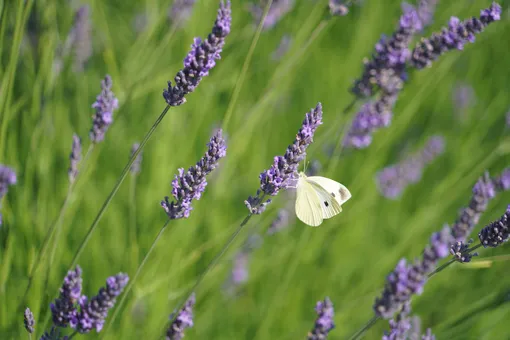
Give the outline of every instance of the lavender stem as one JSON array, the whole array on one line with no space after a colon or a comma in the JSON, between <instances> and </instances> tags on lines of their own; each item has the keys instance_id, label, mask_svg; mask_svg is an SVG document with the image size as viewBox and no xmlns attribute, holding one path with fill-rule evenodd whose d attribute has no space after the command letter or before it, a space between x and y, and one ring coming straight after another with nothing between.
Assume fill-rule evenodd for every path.
<instances>
[{"instance_id":1,"label":"lavender stem","mask_svg":"<svg viewBox=\"0 0 510 340\"><path fill-rule=\"evenodd\" d=\"M138 267L134 276L129 280L128 285L124 289L124 291L120 300L116 305L113 314L109 319L106 326L101 334L100 340L107 334L110 327L114 322L119 312L122 308L126 299L136 280L140 274L146 263L149 257L155 248L156 245L161 237L168 226L171 219L167 219L167 220L156 236L151 245L148 251L144 257L142 261Z\"/></svg>"},{"instance_id":2,"label":"lavender stem","mask_svg":"<svg viewBox=\"0 0 510 340\"><path fill-rule=\"evenodd\" d=\"M257 44L262 31L264 27L263 25L272 4L272 0L268 0L261 19L256 31L248 52L239 75L236 82L223 122L222 127L223 130L227 130L227 127L233 112L233 110L238 98L247 72Z\"/></svg>"},{"instance_id":3,"label":"lavender stem","mask_svg":"<svg viewBox=\"0 0 510 340\"><path fill-rule=\"evenodd\" d=\"M350 340L355 340L359 338L369 329L381 318L375 314L367 323L350 338Z\"/></svg>"}]
</instances>

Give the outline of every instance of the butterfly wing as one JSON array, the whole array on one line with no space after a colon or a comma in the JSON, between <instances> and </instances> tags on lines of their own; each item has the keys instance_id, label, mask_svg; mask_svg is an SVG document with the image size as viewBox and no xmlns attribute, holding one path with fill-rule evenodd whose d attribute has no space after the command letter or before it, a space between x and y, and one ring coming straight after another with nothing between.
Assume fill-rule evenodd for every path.
<instances>
[{"instance_id":1,"label":"butterfly wing","mask_svg":"<svg viewBox=\"0 0 510 340\"><path fill-rule=\"evenodd\" d=\"M320 199L316 191L315 187L304 179L300 177L298 180L297 189L297 196L295 206L295 211L298 218L303 222L311 226L319 226L323 221L323 211Z\"/></svg>"},{"instance_id":2,"label":"butterfly wing","mask_svg":"<svg viewBox=\"0 0 510 340\"><path fill-rule=\"evenodd\" d=\"M317 176L313 176L305 178L309 181L313 182L323 188L341 205L350 199L352 195L348 189L342 184L331 179L325 177Z\"/></svg>"}]
</instances>

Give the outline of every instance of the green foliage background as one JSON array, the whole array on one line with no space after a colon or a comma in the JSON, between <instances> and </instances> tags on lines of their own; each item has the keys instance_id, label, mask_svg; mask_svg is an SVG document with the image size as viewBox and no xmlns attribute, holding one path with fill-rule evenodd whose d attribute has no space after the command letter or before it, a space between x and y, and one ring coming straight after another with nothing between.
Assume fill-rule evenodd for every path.
<instances>
[{"instance_id":1,"label":"green foliage background","mask_svg":"<svg viewBox=\"0 0 510 340\"><path fill-rule=\"evenodd\" d=\"M263 237L264 242L251 256L248 281L233 297L225 294L224 287L236 252L250 233L264 233L289 196L280 195L263 215L254 216L225 256L198 287L194 327L186 331L186 339L302 339L314 325L316 301L328 296L334 301L336 326L329 339L346 339L373 316L372 303L383 287L385 278L402 256L411 259L420 255L432 232L455 220L459 209L468 203L473 184L487 168L494 176L510 164L510 141L504 117L510 106L509 29L508 1L503 3L502 21L490 25L475 43L441 57L430 69L412 73L397 103L392 126L377 133L370 148L330 156L324 151L338 143L355 110L343 115L342 110L353 100L348 90L381 33L391 34L400 16L400 2L367 0L351 9L349 16L329 18L325 1L298 0L294 8L274 29L261 33L245 73L241 72L255 35L255 26L243 0L233 2L233 28L218 64L183 106L171 109L143 151L142 173L125 181L80 257L86 295L94 295L107 277L123 270L131 276L167 218L158 202L171 192L170 182L179 167L189 167L201 157L214 128L224 125L229 145L226 158L211 177L203 198L195 203L191 218L171 222L131 292L126 304L103 339L156 339L162 335L170 313L247 213L243 201L258 188L258 176L292 141L306 112L320 100L324 109L324 120L308 153L308 160L318 159L324 166L321 174L343 182L354 194L341 215L313 229L297 221L282 233ZM73 73L69 59L60 75L53 72L54 53L71 28L75 5L64 1L1 1L0 163L15 167L19 180L2 202L3 225L0 230L0 332L2 340L26 338L21 312L28 274L49 227L55 222L68 189L67 167L73 132L81 135L87 149L93 102L105 73L111 74L120 105L105 141L95 148L71 198L61 230L52 241L52 259L45 257L28 296L28 305L35 314L38 338L63 278L82 239L129 158L132 143L141 140L165 106L160 92L179 70L194 36L206 36L214 21L218 1L197 1L190 19L181 30L172 29L166 18L169 1L91 1L94 53L83 73ZM423 326L432 328L438 339L508 339L510 261L495 261L490 268L475 268L454 264L429 281L422 295L413 299L413 312L421 317ZM424 171L423 180L394 202L383 198L377 192L374 177L376 171L399 160L403 150L416 150L433 134L441 134L447 139L446 153ZM453 15L466 19L491 4L487 0L442 1L425 36L438 29ZM451 99L459 81L472 85L476 94L475 104L459 114ZM494 198L477 228L501 216L510 200L510 193ZM285 33L294 38L288 53L278 62L270 58ZM367 339L379 339L389 323L380 320L366 335ZM139 12L148 15L146 30L136 34L132 23ZM239 96L225 120L238 77L244 76ZM481 258L509 254L507 245L494 250L481 250ZM82 337L99 338L96 332Z\"/></svg>"}]
</instances>

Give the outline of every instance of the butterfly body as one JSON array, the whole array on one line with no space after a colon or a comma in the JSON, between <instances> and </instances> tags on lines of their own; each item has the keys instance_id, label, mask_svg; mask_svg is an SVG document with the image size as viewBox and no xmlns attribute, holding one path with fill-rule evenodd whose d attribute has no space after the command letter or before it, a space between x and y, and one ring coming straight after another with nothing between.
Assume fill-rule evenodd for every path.
<instances>
[{"instance_id":1,"label":"butterfly body","mask_svg":"<svg viewBox=\"0 0 510 340\"><path fill-rule=\"evenodd\" d=\"M325 177L317 176L306 176L302 171L299 175L297 186L297 195L295 207L297 217L306 224L313 226L319 226L324 220L337 215L342 211L342 204L351 198L351 194L347 188L340 183Z\"/></svg>"}]
</instances>

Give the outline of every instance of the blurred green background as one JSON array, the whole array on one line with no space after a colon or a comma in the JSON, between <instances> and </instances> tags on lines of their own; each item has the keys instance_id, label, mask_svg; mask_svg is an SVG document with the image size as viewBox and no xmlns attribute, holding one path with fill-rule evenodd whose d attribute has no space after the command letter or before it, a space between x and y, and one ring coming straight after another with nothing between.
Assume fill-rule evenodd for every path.
<instances>
[{"instance_id":1,"label":"blurred green background","mask_svg":"<svg viewBox=\"0 0 510 340\"><path fill-rule=\"evenodd\" d=\"M385 277L402 257L419 257L431 234L456 219L458 210L469 202L472 185L487 168L494 176L510 164L510 141L504 115L510 109L509 24L508 2L500 2L504 9L501 21L490 25L475 43L441 57L430 69L412 73L396 105L392 126L377 133L369 149L329 154L356 111L341 113L352 100L349 88L382 33L392 34L401 13L400 2L365 0L344 17L329 17L326 1L298 0L293 8L273 29L261 33L224 131L229 138L227 156L209 179L208 188L188 219L172 221L138 279L125 304L104 339L155 339L162 336L169 315L247 213L243 201L258 188L258 175L291 143L307 111L321 101L324 109L324 124L318 129L307 159L320 161L323 166L320 174L340 181L351 190L353 197L344 207L343 213L315 229L294 221L288 228L274 235L265 235L270 223L293 196L281 193L261 216L254 216L225 256L198 287L194 327L186 331L186 339L303 339L315 323L315 302L329 295L335 305L335 327L329 339L346 339L373 316L372 305L384 286ZM67 168L73 133L79 134L88 148L93 103L105 74L110 73L120 105L104 141L95 148L76 187L56 238L52 259L45 257L28 295L28 305L34 313L38 338L63 278L82 239L129 158L132 144L141 140L165 106L161 92L179 69L194 36L206 37L214 22L218 1L197 1L188 22L178 29L167 20L169 1L90 1L93 53L83 72L73 72L71 56L64 60L61 73L54 69L57 52L72 27L78 1L1 1L0 163L16 168L19 181L2 201L4 223L0 230L0 334L2 339L27 338L20 310L29 272L49 227L55 222L68 188ZM127 177L78 261L83 270L83 294L94 296L107 277L122 271L132 276L167 217L158 202L171 192L171 181L178 168L192 166L203 154L213 130L223 124L257 28L244 1L233 1L233 28L217 66L180 108L172 108L144 149L141 175ZM423 294L413 299L413 313L421 318L423 327L431 327L438 339L509 339L510 304L504 301L510 292L510 261L493 261L491 268L474 268L455 264L428 281ZM433 133L446 137L446 152L425 170L422 181L406 190L403 197L392 202L379 195L373 178L378 170L399 160L403 150L418 150ZM234 257L249 235L260 232L264 242L250 255L249 280L232 295L225 293ZM422 35L426 36L446 24L451 15L468 18L490 5L490 1L440 1L433 23ZM502 214L510 200L509 193L494 198L476 230ZM471 85L477 99L460 112L453 100L458 84ZM285 34L293 37L289 51L279 61L272 60L272 54ZM365 334L367 339L379 339L389 323L381 320ZM479 260L509 253L508 245L494 250L482 250ZM142 31L134 27L145 18L146 25ZM81 337L99 338L95 332Z\"/></svg>"}]
</instances>

